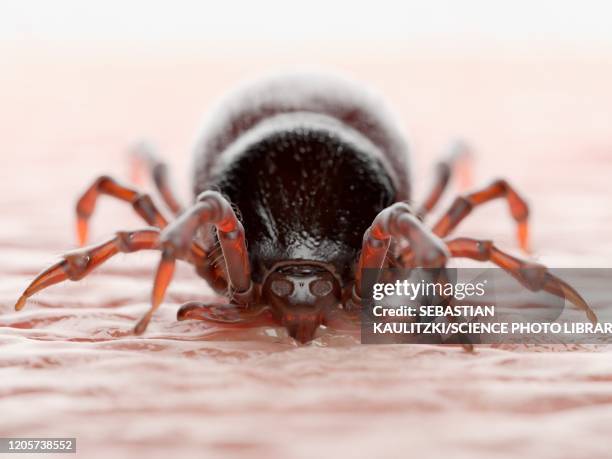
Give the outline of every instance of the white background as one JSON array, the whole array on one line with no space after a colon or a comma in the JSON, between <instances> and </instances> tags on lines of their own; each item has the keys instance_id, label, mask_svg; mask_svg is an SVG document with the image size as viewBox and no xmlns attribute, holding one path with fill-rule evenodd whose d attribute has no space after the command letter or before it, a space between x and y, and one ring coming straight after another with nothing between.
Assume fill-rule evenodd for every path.
<instances>
[{"instance_id":1,"label":"white background","mask_svg":"<svg viewBox=\"0 0 612 459\"><path fill-rule=\"evenodd\" d=\"M407 2L384 0L357 2L322 0L288 1L274 0L240 1L224 0L211 2L198 0L146 1L109 0L94 2L75 0L0 0L0 41L148 41L152 40L175 41L281 41L285 43L308 40L341 42L358 40L403 41L451 44L458 40L471 46L542 44L570 45L580 47L612 47L612 2L601 0L566 1L542 0L538 1L432 0L420 2Z\"/></svg>"}]
</instances>

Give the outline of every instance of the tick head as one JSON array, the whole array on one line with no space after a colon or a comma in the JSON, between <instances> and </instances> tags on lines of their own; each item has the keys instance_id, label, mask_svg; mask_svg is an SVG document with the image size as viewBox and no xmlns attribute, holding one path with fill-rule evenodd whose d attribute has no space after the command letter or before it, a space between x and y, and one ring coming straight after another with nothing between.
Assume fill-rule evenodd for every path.
<instances>
[{"instance_id":1,"label":"tick head","mask_svg":"<svg viewBox=\"0 0 612 459\"><path fill-rule=\"evenodd\" d=\"M311 340L316 330L323 321L326 313L337 306L341 298L341 290L338 280L331 272L320 266L304 264L288 264L277 269L268 275L263 285L262 292L265 301L270 305L275 316L288 331L293 338L303 343Z\"/></svg>"}]
</instances>

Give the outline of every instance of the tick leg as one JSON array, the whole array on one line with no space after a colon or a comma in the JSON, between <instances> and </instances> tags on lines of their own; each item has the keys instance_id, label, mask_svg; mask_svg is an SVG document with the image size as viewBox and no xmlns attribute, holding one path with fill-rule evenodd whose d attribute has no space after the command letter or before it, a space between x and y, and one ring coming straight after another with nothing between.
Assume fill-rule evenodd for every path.
<instances>
[{"instance_id":1,"label":"tick leg","mask_svg":"<svg viewBox=\"0 0 612 459\"><path fill-rule=\"evenodd\" d=\"M459 342L465 351L470 352L474 352L474 346L472 342L470 341L469 337L462 333L458 333L457 336ZM448 316L447 319L450 322L454 322L454 323L458 322L457 318L453 316Z\"/></svg>"},{"instance_id":2,"label":"tick leg","mask_svg":"<svg viewBox=\"0 0 612 459\"><path fill-rule=\"evenodd\" d=\"M504 198L507 200L511 213L518 226L517 235L520 247L524 250L528 251L528 221L529 210L528 206L524 199L504 180L497 180L483 189L457 198L448 210L433 227L433 232L440 237L444 237L451 233L458 225L462 221L468 216L475 207L495 199Z\"/></svg>"},{"instance_id":3,"label":"tick leg","mask_svg":"<svg viewBox=\"0 0 612 459\"><path fill-rule=\"evenodd\" d=\"M591 322L595 324L598 320L596 315L577 291L564 281L550 273L546 266L518 259L502 251L495 246L492 241L466 238L458 238L446 242L447 246L451 253L452 257L468 258L480 261L490 261L505 270L524 286L533 292L543 290L561 298L567 299L579 309L584 311Z\"/></svg>"},{"instance_id":4,"label":"tick leg","mask_svg":"<svg viewBox=\"0 0 612 459\"><path fill-rule=\"evenodd\" d=\"M144 250L159 250L160 231L157 227L133 231L118 231L112 239L102 243L73 251L64 255L62 260L41 272L30 284L26 289L15 305L16 310L22 309L27 299L36 293L50 286L66 280L78 281L87 275L110 258L119 253L129 253ZM223 273L219 273L211 264L204 249L194 242L189 252L183 260L194 264L198 273L203 277L217 290L221 290L226 287L226 281Z\"/></svg>"},{"instance_id":5,"label":"tick leg","mask_svg":"<svg viewBox=\"0 0 612 459\"><path fill-rule=\"evenodd\" d=\"M153 314L162 302L167 288L173 276L175 259L184 255L191 245L194 237L199 229L205 224L213 224L217 230L217 234L225 261L227 277L230 290L229 298L239 304L246 305L252 302L254 292L250 276L250 264L247 251L243 226L238 220L229 202L217 192L211 191L205 191L199 196L196 204L185 212L162 232L160 244L162 249L161 259L156 274L154 283L150 310L144 315L134 329L137 334L144 332Z\"/></svg>"},{"instance_id":6,"label":"tick leg","mask_svg":"<svg viewBox=\"0 0 612 459\"><path fill-rule=\"evenodd\" d=\"M26 289L15 305L16 310L22 309L27 299L37 292L50 286L66 280L78 281L116 254L121 252L128 253L143 250L153 250L158 248L159 240L159 230L155 228L132 231L119 231L112 239L96 245L70 252L64 255L62 260L56 263L39 274Z\"/></svg>"},{"instance_id":7,"label":"tick leg","mask_svg":"<svg viewBox=\"0 0 612 459\"><path fill-rule=\"evenodd\" d=\"M177 320L181 321L193 319L232 325L248 324L253 325L258 319L262 319L268 322L272 319L269 314L269 308L266 306L258 306L246 308L244 305L226 304L208 304L195 301L191 301L182 305L177 312Z\"/></svg>"},{"instance_id":8,"label":"tick leg","mask_svg":"<svg viewBox=\"0 0 612 459\"><path fill-rule=\"evenodd\" d=\"M444 242L422 223L412 212L408 204L399 202L392 205L379 213L364 235L362 248L355 276L355 283L352 298L353 303L359 304L361 300L361 283L362 269L367 268L379 269L383 267L392 238L409 241L410 247L410 252L414 257L416 266L426 268L437 268L444 267L449 255Z\"/></svg>"},{"instance_id":9,"label":"tick leg","mask_svg":"<svg viewBox=\"0 0 612 459\"><path fill-rule=\"evenodd\" d=\"M151 176L156 187L168 208L171 210L174 215L178 215L182 213L184 208L180 203L176 196L170 183L168 167L166 163L159 159L154 147L146 142L142 142L135 147L132 153L132 171L134 179L138 184L142 175L142 170L146 168L147 172Z\"/></svg>"},{"instance_id":10,"label":"tick leg","mask_svg":"<svg viewBox=\"0 0 612 459\"><path fill-rule=\"evenodd\" d=\"M465 187L470 180L470 173L468 161L470 152L467 145L460 141L456 141L451 145L450 150L446 157L435 165L435 180L433 185L425 200L418 209L417 215L422 219L435 207L443 193L447 187L453 173L459 175L462 187Z\"/></svg>"},{"instance_id":11,"label":"tick leg","mask_svg":"<svg viewBox=\"0 0 612 459\"><path fill-rule=\"evenodd\" d=\"M112 178L108 176L101 176L88 188L78 201L76 206L77 220L77 235L81 246L86 243L88 235L89 220L94 210L98 197L102 194L108 195L120 200L130 203L136 212L150 225L162 228L167 225L167 220L158 209L148 194L143 194L132 188L120 184Z\"/></svg>"}]
</instances>

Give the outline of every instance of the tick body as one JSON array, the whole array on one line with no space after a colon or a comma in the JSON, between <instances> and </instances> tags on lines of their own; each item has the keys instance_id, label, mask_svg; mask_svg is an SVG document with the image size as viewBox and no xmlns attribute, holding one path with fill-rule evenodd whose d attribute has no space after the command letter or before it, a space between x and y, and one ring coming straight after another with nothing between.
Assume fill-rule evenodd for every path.
<instances>
[{"instance_id":1,"label":"tick body","mask_svg":"<svg viewBox=\"0 0 612 459\"><path fill-rule=\"evenodd\" d=\"M254 282L260 283L276 264L291 261L324 263L346 282L352 278L365 231L379 212L394 202L409 199L408 154L406 143L388 116L377 107L375 101L348 84L302 77L287 77L278 80L266 81L234 94L225 104L237 109L214 116L217 121L206 127L196 148L194 175L194 197L209 189L217 190L239 210L246 237Z\"/></svg>"},{"instance_id":2,"label":"tick body","mask_svg":"<svg viewBox=\"0 0 612 459\"><path fill-rule=\"evenodd\" d=\"M395 121L369 92L353 83L320 76L284 76L257 82L231 95L214 111L200 134L194 154L193 181L194 203L187 207L181 205L170 188L166 166L149 149L141 149L136 157L151 173L162 198L176 218L170 222L148 195L108 177L99 177L77 202L77 229L81 243L85 243L89 218L101 193L129 202L151 227L131 232L120 232L109 241L72 252L38 276L19 299L17 309L35 292L66 279L78 280L116 253L143 250L161 250L161 258L154 280L151 308L135 326L135 333L143 333L155 310L161 304L178 258L192 264L217 292L227 297L227 304L188 303L179 310L178 319L197 319L244 324L266 311L299 342L311 341L320 325L331 325L338 310L359 308L361 300L360 281L362 268L401 267L443 268L451 257L465 257L494 263L507 271L528 288L566 297L596 322L595 314L573 288L548 272L545 267L510 256L488 241L466 238L446 239L456 226L477 206L494 199L505 199L517 224L519 244L526 249L528 208L523 198L504 180L497 180L480 190L460 196L433 226L424 223L465 155L464 147L456 144L437 165L433 187L419 206L412 205L407 143ZM537 280L525 277L526 267L541 273Z\"/></svg>"}]
</instances>

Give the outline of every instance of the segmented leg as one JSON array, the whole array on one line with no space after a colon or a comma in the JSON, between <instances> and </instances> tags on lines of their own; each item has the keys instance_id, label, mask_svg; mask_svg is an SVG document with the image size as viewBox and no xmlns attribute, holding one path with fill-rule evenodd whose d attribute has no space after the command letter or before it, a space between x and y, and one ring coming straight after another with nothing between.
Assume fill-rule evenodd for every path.
<instances>
[{"instance_id":1,"label":"segmented leg","mask_svg":"<svg viewBox=\"0 0 612 459\"><path fill-rule=\"evenodd\" d=\"M157 227L131 231L118 231L114 237L105 242L73 251L64 255L62 260L41 272L28 286L15 305L16 310L22 309L27 299L36 293L50 286L66 280L78 281L87 275L110 258L119 253L129 253L144 250L159 250L160 231ZM221 288L226 286L223 274L216 271L211 265L204 250L198 245L194 243L186 256L181 259L195 265L197 272L208 280L214 286Z\"/></svg>"},{"instance_id":2,"label":"segmented leg","mask_svg":"<svg viewBox=\"0 0 612 459\"><path fill-rule=\"evenodd\" d=\"M404 203L395 203L379 213L364 235L362 248L356 272L352 298L353 303L359 304L361 300L361 283L362 269L369 268L381 269L383 266L392 238L407 240L410 244L410 252L414 257L416 263L419 267L430 268L444 267L449 254L443 241L431 232L413 213L409 206Z\"/></svg>"},{"instance_id":3,"label":"segmented leg","mask_svg":"<svg viewBox=\"0 0 612 459\"><path fill-rule=\"evenodd\" d=\"M259 320L263 320L267 322L271 321L271 315L269 314L269 307L261 305L247 308L243 305L225 304L209 304L195 301L191 301L182 305L177 312L177 320L181 321L186 320L200 320L225 324L228 325L240 325L242 324L252 326Z\"/></svg>"},{"instance_id":4,"label":"segmented leg","mask_svg":"<svg viewBox=\"0 0 612 459\"><path fill-rule=\"evenodd\" d=\"M76 210L77 216L77 233L79 242L81 246L85 244L88 236L89 220L94 210L98 197L102 194L108 195L120 200L130 203L136 212L150 225L162 228L167 225L167 220L158 209L148 194L143 194L132 188L120 184L112 178L108 176L101 176L90 186L77 202Z\"/></svg>"},{"instance_id":5,"label":"segmented leg","mask_svg":"<svg viewBox=\"0 0 612 459\"><path fill-rule=\"evenodd\" d=\"M153 146L146 142L142 142L135 147L132 152L132 170L134 181L139 183L142 175L142 171L146 168L165 203L175 216L182 213L184 208L180 203L170 184L169 173L167 164L160 160Z\"/></svg>"},{"instance_id":6,"label":"segmented leg","mask_svg":"<svg viewBox=\"0 0 612 459\"><path fill-rule=\"evenodd\" d=\"M217 230L217 234L225 261L227 277L230 289L230 300L243 305L249 304L254 296L250 275L250 264L247 251L243 226L238 220L229 202L218 193L211 191L205 191L198 198L197 203L183 214L162 232L161 239L162 254L155 278L150 309L142 318L134 329L137 334L144 332L153 314L163 300L167 288L172 278L176 259L183 255L192 243L193 238L200 227L206 224L213 224Z\"/></svg>"},{"instance_id":7,"label":"segmented leg","mask_svg":"<svg viewBox=\"0 0 612 459\"><path fill-rule=\"evenodd\" d=\"M451 145L450 149L445 158L437 163L435 167L435 179L434 184L427 197L417 211L417 215L422 219L435 207L443 193L447 187L452 175L458 174L463 189L471 182L468 162L469 152L467 145L462 142L456 141Z\"/></svg>"},{"instance_id":8,"label":"segmented leg","mask_svg":"<svg viewBox=\"0 0 612 459\"><path fill-rule=\"evenodd\" d=\"M527 223L529 212L528 206L524 199L504 180L496 180L493 183L479 191L468 194L457 198L449 209L433 227L433 232L440 237L444 237L451 233L458 225L462 221L468 216L475 207L495 199L504 198L507 200L511 213L518 226L517 235L520 247L527 252L528 248L528 223Z\"/></svg>"},{"instance_id":9,"label":"segmented leg","mask_svg":"<svg viewBox=\"0 0 612 459\"><path fill-rule=\"evenodd\" d=\"M70 252L64 255L62 260L56 263L39 274L26 289L15 305L16 310L23 308L27 299L40 290L68 279L74 281L80 280L94 269L119 252L128 253L143 250L152 250L158 248L159 240L159 230L154 228L127 232L119 230L112 239L96 245Z\"/></svg>"},{"instance_id":10,"label":"segmented leg","mask_svg":"<svg viewBox=\"0 0 612 459\"><path fill-rule=\"evenodd\" d=\"M579 309L585 312L589 320L595 324L598 320L596 315L577 291L568 284L550 273L546 266L518 259L500 250L490 240L478 240L467 238L458 238L445 242L453 257L459 257L468 258L480 261L490 261L505 270L527 288L532 291L544 290L561 298L567 299Z\"/></svg>"}]
</instances>

